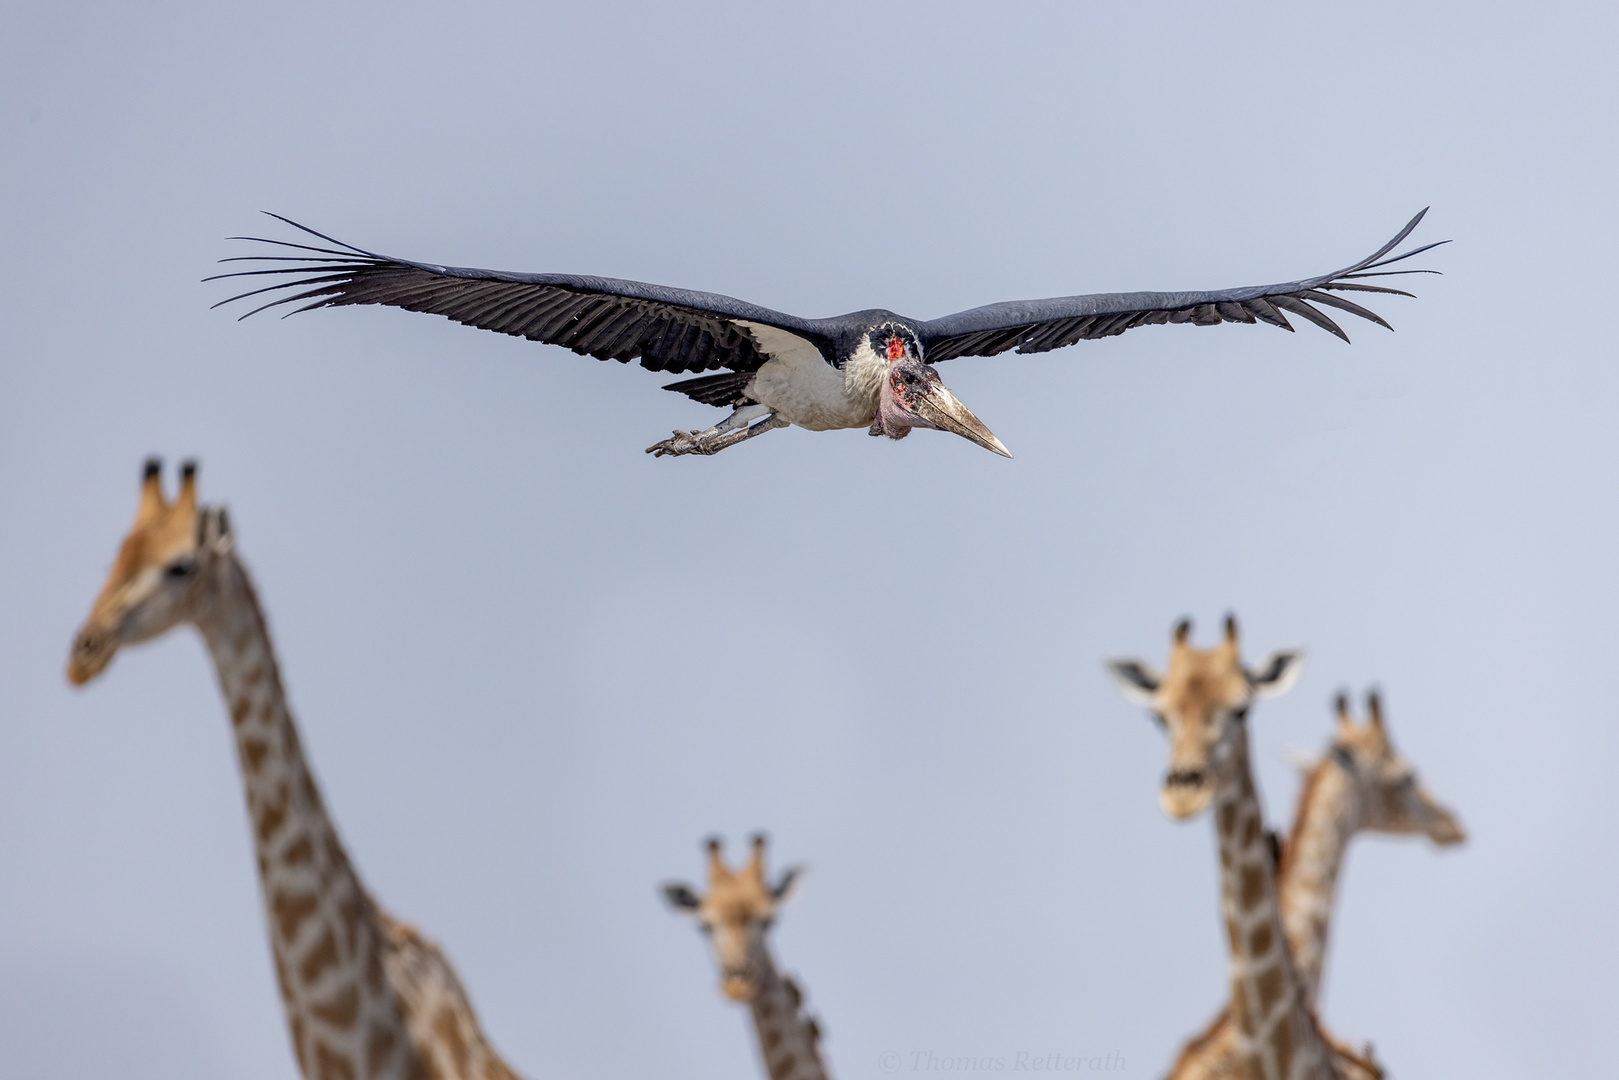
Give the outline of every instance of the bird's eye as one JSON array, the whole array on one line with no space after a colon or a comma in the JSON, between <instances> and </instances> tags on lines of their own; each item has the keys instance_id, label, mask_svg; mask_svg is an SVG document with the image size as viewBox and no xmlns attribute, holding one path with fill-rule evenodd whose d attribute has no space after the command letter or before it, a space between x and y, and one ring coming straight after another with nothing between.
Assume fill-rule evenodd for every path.
<instances>
[{"instance_id":1,"label":"bird's eye","mask_svg":"<svg viewBox=\"0 0 1619 1080\"><path fill-rule=\"evenodd\" d=\"M190 576L194 571L196 567L195 559L188 556L176 560L168 565L165 570L166 575L171 578L184 578Z\"/></svg>"},{"instance_id":2,"label":"bird's eye","mask_svg":"<svg viewBox=\"0 0 1619 1080\"><path fill-rule=\"evenodd\" d=\"M907 371L902 373L902 380L908 385L914 385L917 381L916 375L911 372Z\"/></svg>"}]
</instances>

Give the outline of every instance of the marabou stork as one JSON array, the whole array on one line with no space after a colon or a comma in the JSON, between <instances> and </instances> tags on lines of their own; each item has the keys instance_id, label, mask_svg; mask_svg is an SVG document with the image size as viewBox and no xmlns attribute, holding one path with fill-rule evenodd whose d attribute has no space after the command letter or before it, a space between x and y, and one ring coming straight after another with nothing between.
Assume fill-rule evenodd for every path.
<instances>
[{"instance_id":1,"label":"marabou stork","mask_svg":"<svg viewBox=\"0 0 1619 1080\"><path fill-rule=\"evenodd\" d=\"M638 361L648 370L672 373L723 372L680 380L664 387L706 404L734 408L729 418L703 431L679 431L646 450L656 455L710 454L775 428L795 425L815 431L867 427L870 435L901 439L916 427L951 431L1008 458L1006 447L944 386L932 365L956 357L1041 352L1151 324L1266 323L1292 331L1286 314L1299 316L1348 341L1342 329L1315 305L1333 307L1392 329L1377 315L1335 292L1413 294L1361 279L1422 271L1378 269L1439 245L1431 244L1385 259L1425 216L1426 208L1374 254L1339 271L1286 283L1200 292L1096 294L993 304L931 320L915 320L878 308L825 319L803 319L721 295L596 276L517 273L453 267L376 255L273 214L269 215L336 248L254 237L232 237L308 253L241 256L221 261L274 261L275 268L220 274L210 279L292 274L292 279L231 297L220 304L286 289L297 290L251 310L307 301L295 311L331 306L377 304L436 314L465 324L565 347L602 360Z\"/></svg>"}]
</instances>

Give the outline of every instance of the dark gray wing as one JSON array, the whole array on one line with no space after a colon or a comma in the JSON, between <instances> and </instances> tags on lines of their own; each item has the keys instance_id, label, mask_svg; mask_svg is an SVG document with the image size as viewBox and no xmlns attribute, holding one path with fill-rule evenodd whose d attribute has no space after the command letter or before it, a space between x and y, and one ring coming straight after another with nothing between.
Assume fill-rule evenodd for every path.
<instances>
[{"instance_id":1,"label":"dark gray wing","mask_svg":"<svg viewBox=\"0 0 1619 1080\"><path fill-rule=\"evenodd\" d=\"M283 304L302 304L293 311L335 306L377 304L442 315L464 324L565 347L602 360L639 361L647 370L680 373L729 369L735 372L754 372L771 356L739 322L759 323L796 334L822 350L828 339L811 322L725 296L618 279L562 274L527 274L435 265L382 256L356 248L272 213L278 219L328 243L336 249L251 237L235 237L307 254L275 254L235 257L222 262L271 262L272 268L220 274L210 279L272 275L288 278L213 305L289 290L240 317Z\"/></svg>"},{"instance_id":2,"label":"dark gray wing","mask_svg":"<svg viewBox=\"0 0 1619 1080\"><path fill-rule=\"evenodd\" d=\"M1381 293L1412 296L1403 290L1365 283L1358 279L1407 273L1436 273L1424 270L1378 271L1383 267L1446 242L1430 244L1391 258L1383 258L1411 233L1427 212L1426 207L1377 253L1334 273L1282 284L1200 292L1098 294L992 304L920 324L926 360L931 363L962 356L991 356L1014 348L1021 353L1045 352L1084 340L1116 335L1138 326L1171 323L1210 325L1222 322L1264 322L1292 331L1286 315L1295 314L1349 341L1344 331L1315 305L1337 308L1392 329L1380 316L1334 292Z\"/></svg>"}]
</instances>

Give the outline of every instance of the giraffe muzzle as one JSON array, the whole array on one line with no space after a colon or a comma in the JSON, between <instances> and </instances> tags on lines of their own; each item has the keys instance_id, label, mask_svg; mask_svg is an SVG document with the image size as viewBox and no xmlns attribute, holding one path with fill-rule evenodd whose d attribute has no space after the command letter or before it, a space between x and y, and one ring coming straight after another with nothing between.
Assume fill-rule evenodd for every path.
<instances>
[{"instance_id":1,"label":"giraffe muzzle","mask_svg":"<svg viewBox=\"0 0 1619 1080\"><path fill-rule=\"evenodd\" d=\"M1209 771L1205 768L1181 768L1170 770L1166 775L1159 797L1160 807L1170 817L1179 820L1184 820L1195 816L1207 807L1212 798L1213 788Z\"/></svg>"},{"instance_id":2,"label":"giraffe muzzle","mask_svg":"<svg viewBox=\"0 0 1619 1080\"><path fill-rule=\"evenodd\" d=\"M94 628L86 627L75 637L71 650L66 675L72 685L81 686L87 683L104 669L115 651L115 642L111 635Z\"/></svg>"},{"instance_id":3,"label":"giraffe muzzle","mask_svg":"<svg viewBox=\"0 0 1619 1080\"><path fill-rule=\"evenodd\" d=\"M1428 831L1429 838L1439 846L1449 846L1464 843L1466 839L1466 833L1460 822L1452 815L1447 814Z\"/></svg>"},{"instance_id":4,"label":"giraffe muzzle","mask_svg":"<svg viewBox=\"0 0 1619 1080\"><path fill-rule=\"evenodd\" d=\"M755 996L756 987L750 974L745 971L727 970L722 975L721 988L725 996L734 1001L743 1002L749 1001Z\"/></svg>"}]
</instances>

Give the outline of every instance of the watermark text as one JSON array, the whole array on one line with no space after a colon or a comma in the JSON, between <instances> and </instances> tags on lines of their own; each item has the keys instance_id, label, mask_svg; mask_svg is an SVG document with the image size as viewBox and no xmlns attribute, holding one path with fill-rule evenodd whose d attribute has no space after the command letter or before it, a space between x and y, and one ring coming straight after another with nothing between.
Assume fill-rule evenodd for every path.
<instances>
[{"instance_id":1,"label":"watermark text","mask_svg":"<svg viewBox=\"0 0 1619 1080\"><path fill-rule=\"evenodd\" d=\"M1127 1066L1124 1055L1116 1051L1101 1053L1020 1050L1005 1054L976 1054L940 1053L929 1050L898 1051L890 1050L879 1054L877 1064L882 1073L940 1073L944 1074L997 1073L1053 1073L1124 1072Z\"/></svg>"}]
</instances>

